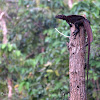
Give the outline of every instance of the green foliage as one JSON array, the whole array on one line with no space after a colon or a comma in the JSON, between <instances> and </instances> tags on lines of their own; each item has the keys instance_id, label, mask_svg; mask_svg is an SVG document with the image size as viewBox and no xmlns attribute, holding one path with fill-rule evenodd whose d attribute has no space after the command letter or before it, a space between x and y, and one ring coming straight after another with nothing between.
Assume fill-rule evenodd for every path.
<instances>
[{"instance_id":1,"label":"green foliage","mask_svg":"<svg viewBox=\"0 0 100 100\"><path fill-rule=\"evenodd\" d=\"M56 28L67 36L70 35L70 31L69 27L66 23L65 21L57 20L55 19L55 15L59 14L63 14L67 15L72 14L80 14L78 15L86 14L87 18L90 20L93 33L93 37L94 39L91 48L90 70L89 71L89 88L90 94L88 94L90 100L95 100L95 98L100 98L97 94L99 92L95 92L95 88L98 89L98 85L100 69L100 47L99 41L100 39L100 34L99 36L100 28L99 30L100 22L99 24L100 19L99 15L100 11L100 3L96 1L95 2L97 3L95 3L91 1L77 2L73 4L73 8L71 9L68 8L67 0L34 0L36 1L30 0L19 0L17 4L16 2L10 4L6 6L7 7L6 11L11 19L12 20L8 20L7 27L9 31L8 32L8 36L9 42L6 44L0 44L0 80L1 78L0 86L4 86L5 88L4 90L0 88L0 92L6 93L7 88L5 79L8 77L11 77L13 81L14 89L13 91L14 95L14 100L20 99L23 100L66 100L68 99L69 91L69 72L68 68L69 64L69 54L67 49L66 44L69 40L63 36L62 36L54 29ZM0 1L0 4L3 3L4 7L2 5L2 9L5 9L6 3L4 1ZM2 32L0 28L0 35L2 38ZM1 96L4 98L6 97Z\"/></svg>"}]
</instances>

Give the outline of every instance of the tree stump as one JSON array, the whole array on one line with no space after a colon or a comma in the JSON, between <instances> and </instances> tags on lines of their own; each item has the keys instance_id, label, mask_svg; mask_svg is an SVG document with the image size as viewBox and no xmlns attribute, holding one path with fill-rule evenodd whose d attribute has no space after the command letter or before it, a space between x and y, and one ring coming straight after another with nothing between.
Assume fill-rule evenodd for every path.
<instances>
[{"instance_id":1,"label":"tree stump","mask_svg":"<svg viewBox=\"0 0 100 100\"><path fill-rule=\"evenodd\" d=\"M69 46L69 54L70 52L69 59L69 70L70 86L70 96L69 100L86 100L86 96L85 81L85 38L84 27L80 27L80 32L77 34L76 39L74 39L73 32L75 30L75 26L73 25L72 24L71 31Z\"/></svg>"}]
</instances>

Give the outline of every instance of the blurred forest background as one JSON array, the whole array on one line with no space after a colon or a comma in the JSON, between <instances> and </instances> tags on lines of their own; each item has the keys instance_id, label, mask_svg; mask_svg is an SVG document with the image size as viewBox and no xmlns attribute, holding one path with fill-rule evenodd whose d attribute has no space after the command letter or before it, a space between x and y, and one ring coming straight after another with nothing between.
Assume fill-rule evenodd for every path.
<instances>
[{"instance_id":1,"label":"blurred forest background","mask_svg":"<svg viewBox=\"0 0 100 100\"><path fill-rule=\"evenodd\" d=\"M88 96L89 100L100 100L100 0L0 0L0 13L3 16L0 16L0 100L8 100L10 94L13 100L68 100L69 92L69 53L67 49L66 43L70 40L59 34L55 29L56 28L61 32L68 36L70 35L70 28L66 22L61 20L55 19L55 16L59 14L69 15L74 14L82 15L85 14L88 20L90 20L93 33L93 41L91 47L90 61L89 76L89 91ZM11 91L10 89L11 86Z\"/></svg>"}]
</instances>

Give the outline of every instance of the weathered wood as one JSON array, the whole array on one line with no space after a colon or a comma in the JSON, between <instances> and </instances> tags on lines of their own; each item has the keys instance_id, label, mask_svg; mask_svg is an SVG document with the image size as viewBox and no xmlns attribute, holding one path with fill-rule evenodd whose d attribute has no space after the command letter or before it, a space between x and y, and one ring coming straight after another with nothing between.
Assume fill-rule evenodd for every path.
<instances>
[{"instance_id":1,"label":"weathered wood","mask_svg":"<svg viewBox=\"0 0 100 100\"><path fill-rule=\"evenodd\" d=\"M69 61L69 69L70 85L70 98L68 99L73 100L86 100L86 96L85 81L85 39L84 28L82 27L80 27L80 31L76 37L76 39L74 39L73 32L75 30L75 26L73 25L71 28L71 33L69 45L69 54L70 52Z\"/></svg>"}]
</instances>

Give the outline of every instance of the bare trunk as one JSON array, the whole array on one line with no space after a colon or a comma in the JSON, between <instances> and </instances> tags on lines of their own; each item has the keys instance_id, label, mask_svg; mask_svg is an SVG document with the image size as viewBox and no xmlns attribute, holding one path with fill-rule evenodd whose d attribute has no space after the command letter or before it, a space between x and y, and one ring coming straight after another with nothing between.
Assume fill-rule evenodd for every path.
<instances>
[{"instance_id":1,"label":"bare trunk","mask_svg":"<svg viewBox=\"0 0 100 100\"><path fill-rule=\"evenodd\" d=\"M9 93L8 94L8 100L12 100L12 80L8 78L7 80Z\"/></svg>"},{"instance_id":2,"label":"bare trunk","mask_svg":"<svg viewBox=\"0 0 100 100\"><path fill-rule=\"evenodd\" d=\"M6 44L8 40L7 39L7 29L5 19L4 20L5 13L0 10L0 25L2 29L3 33L2 31L3 35L3 39L2 43L5 44Z\"/></svg>"},{"instance_id":3,"label":"bare trunk","mask_svg":"<svg viewBox=\"0 0 100 100\"><path fill-rule=\"evenodd\" d=\"M73 0L68 0L68 4L69 8L72 8L73 4Z\"/></svg>"},{"instance_id":4,"label":"bare trunk","mask_svg":"<svg viewBox=\"0 0 100 100\"><path fill-rule=\"evenodd\" d=\"M7 31L6 22L4 16L5 18L5 12L2 12L0 9L0 25L2 29L3 39L2 43L5 44L7 44L8 41L7 36ZM12 98L12 80L11 79L7 79L8 89L9 93L8 94L8 99L11 100ZM6 59L7 58L4 52L3 56L6 61Z\"/></svg>"},{"instance_id":5,"label":"bare trunk","mask_svg":"<svg viewBox=\"0 0 100 100\"><path fill-rule=\"evenodd\" d=\"M73 25L71 28L71 33L69 45L69 50L70 54L69 59L69 69L70 85L70 100L86 100L86 96L85 83L85 68L84 70L85 66L85 39L84 28L82 27L80 27L80 33L78 33L78 36L77 34L76 39L74 39L73 32L75 30L75 26Z\"/></svg>"}]
</instances>

